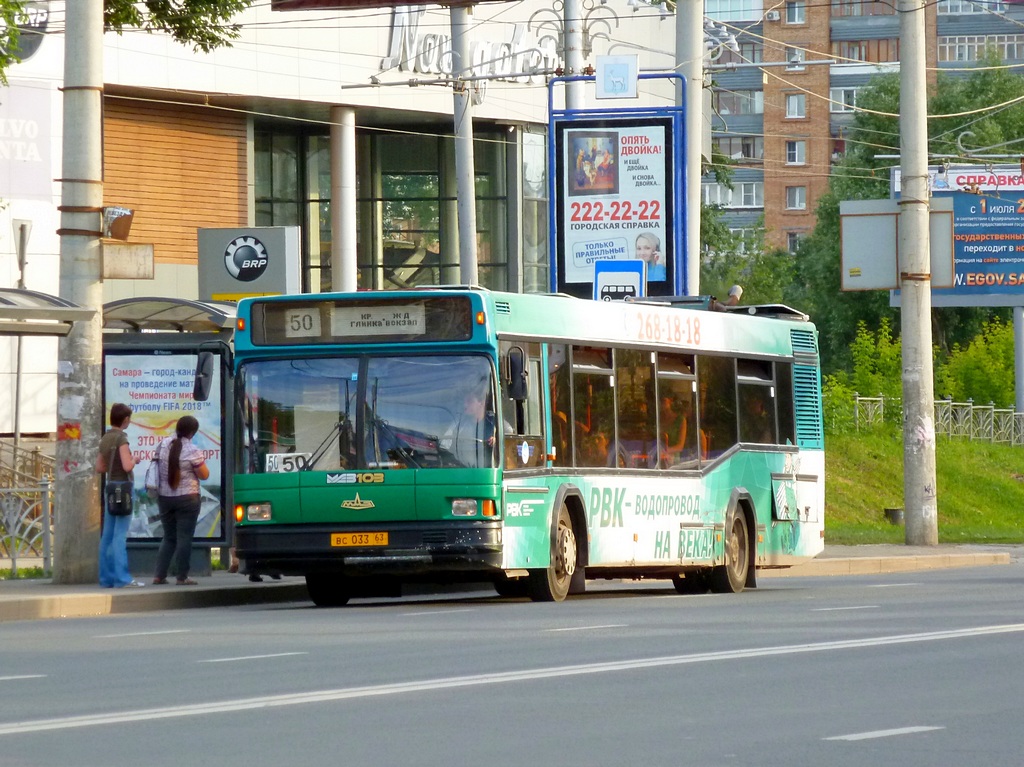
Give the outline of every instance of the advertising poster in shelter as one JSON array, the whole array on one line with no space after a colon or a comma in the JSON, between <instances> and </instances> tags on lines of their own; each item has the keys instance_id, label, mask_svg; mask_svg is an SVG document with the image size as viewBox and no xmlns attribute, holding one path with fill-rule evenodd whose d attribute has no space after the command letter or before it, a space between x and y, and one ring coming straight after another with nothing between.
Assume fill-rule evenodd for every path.
<instances>
[{"instance_id":1,"label":"advertising poster in shelter","mask_svg":"<svg viewBox=\"0 0 1024 767\"><path fill-rule=\"evenodd\" d=\"M595 265L598 261L637 259L645 261L648 294L663 295L675 293L675 245L673 233L673 141L671 120L658 118L611 120L575 120L560 124L555 134L559 184L556 191L558 290L589 298L595 278Z\"/></svg>"},{"instance_id":2,"label":"advertising poster in shelter","mask_svg":"<svg viewBox=\"0 0 1024 767\"><path fill-rule=\"evenodd\" d=\"M174 436L177 420L184 415L192 415L198 420L200 429L192 441L203 453L210 472L210 479L200 482L201 508L195 536L197 542L225 540L223 505L222 407L220 397L215 396L204 402L197 402L192 398L197 358L196 354L106 354L104 362L105 429L111 405L118 401L132 407L132 417L126 432L137 465L134 471L134 508L128 536L133 539L160 539L162 534L156 500L148 497L145 486L145 473L162 439ZM220 392L220 368L215 366L212 392Z\"/></svg>"}]
</instances>

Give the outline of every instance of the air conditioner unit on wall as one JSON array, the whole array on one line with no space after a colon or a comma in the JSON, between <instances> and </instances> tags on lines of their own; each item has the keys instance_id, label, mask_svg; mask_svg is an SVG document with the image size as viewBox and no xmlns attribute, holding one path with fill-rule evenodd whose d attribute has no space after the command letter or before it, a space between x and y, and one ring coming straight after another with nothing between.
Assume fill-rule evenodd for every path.
<instances>
[{"instance_id":1,"label":"air conditioner unit on wall","mask_svg":"<svg viewBox=\"0 0 1024 767\"><path fill-rule=\"evenodd\" d=\"M765 19L768 21L780 21L780 12L777 10L770 10L765 13Z\"/></svg>"}]
</instances>

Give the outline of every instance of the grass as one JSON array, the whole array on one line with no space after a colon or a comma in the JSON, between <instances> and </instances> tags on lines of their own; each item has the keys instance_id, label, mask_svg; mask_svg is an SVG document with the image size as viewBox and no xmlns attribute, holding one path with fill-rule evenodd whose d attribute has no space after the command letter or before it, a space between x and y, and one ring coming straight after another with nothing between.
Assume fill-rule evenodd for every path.
<instances>
[{"instance_id":1,"label":"grass","mask_svg":"<svg viewBox=\"0 0 1024 767\"><path fill-rule=\"evenodd\" d=\"M940 437L936 446L938 533L939 543L1024 543L1024 448L978 441L956 440ZM826 543L839 544L905 543L904 526L888 523L883 509L904 507L902 432L895 427L875 431L826 435Z\"/></svg>"}]
</instances>

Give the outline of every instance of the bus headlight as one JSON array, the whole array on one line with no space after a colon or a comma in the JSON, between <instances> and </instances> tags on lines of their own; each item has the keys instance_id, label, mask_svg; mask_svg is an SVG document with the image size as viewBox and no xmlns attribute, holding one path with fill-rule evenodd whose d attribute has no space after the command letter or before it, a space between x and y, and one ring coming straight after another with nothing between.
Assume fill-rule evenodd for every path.
<instances>
[{"instance_id":1,"label":"bus headlight","mask_svg":"<svg viewBox=\"0 0 1024 767\"><path fill-rule=\"evenodd\" d=\"M245 517L245 521L269 521L271 518L271 503L259 503L257 504L249 504L244 507Z\"/></svg>"},{"instance_id":2,"label":"bus headlight","mask_svg":"<svg viewBox=\"0 0 1024 767\"><path fill-rule=\"evenodd\" d=\"M452 516L473 517L479 515L486 517L495 517L495 502L490 499L481 500L475 499L453 499L452 504Z\"/></svg>"}]
</instances>

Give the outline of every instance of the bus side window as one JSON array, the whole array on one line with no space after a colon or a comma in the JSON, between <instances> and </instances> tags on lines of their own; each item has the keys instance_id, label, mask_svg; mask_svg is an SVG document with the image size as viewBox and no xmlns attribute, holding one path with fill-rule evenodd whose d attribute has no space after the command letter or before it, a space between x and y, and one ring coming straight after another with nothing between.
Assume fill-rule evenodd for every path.
<instances>
[{"instance_id":1,"label":"bus side window","mask_svg":"<svg viewBox=\"0 0 1024 767\"><path fill-rule=\"evenodd\" d=\"M779 444L796 445L792 364L788 362L775 362L776 400L778 416L778 424Z\"/></svg>"},{"instance_id":2,"label":"bus side window","mask_svg":"<svg viewBox=\"0 0 1024 767\"><path fill-rule=\"evenodd\" d=\"M551 442L555 455L553 464L557 466L572 466L572 412L570 367L568 347L564 345L551 345L549 349L548 359L549 373L549 390L552 427Z\"/></svg>"},{"instance_id":3,"label":"bus side window","mask_svg":"<svg viewBox=\"0 0 1024 767\"><path fill-rule=\"evenodd\" d=\"M596 467L619 466L624 465L624 458L616 448L615 421L615 377L611 362L611 350L597 347L573 347L572 366L573 408L572 422L576 465Z\"/></svg>"},{"instance_id":4,"label":"bus side window","mask_svg":"<svg viewBox=\"0 0 1024 767\"><path fill-rule=\"evenodd\" d=\"M706 440L706 458L713 459L724 453L737 443L736 392L735 362L731 358L703 355L698 358L698 385L699 389L698 416L702 443Z\"/></svg>"}]
</instances>

